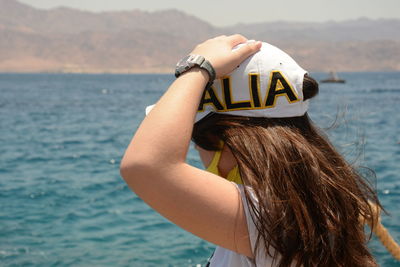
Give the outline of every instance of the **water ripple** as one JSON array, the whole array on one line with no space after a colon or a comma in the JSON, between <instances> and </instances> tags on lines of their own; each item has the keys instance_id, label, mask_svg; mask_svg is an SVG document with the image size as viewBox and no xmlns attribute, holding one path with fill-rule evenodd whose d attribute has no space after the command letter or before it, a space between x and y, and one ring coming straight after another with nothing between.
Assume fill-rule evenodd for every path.
<instances>
[{"instance_id":1,"label":"water ripple","mask_svg":"<svg viewBox=\"0 0 400 267\"><path fill-rule=\"evenodd\" d=\"M0 123L2 131L0 138L0 266L195 266L203 263L212 254L213 246L176 227L157 214L129 189L119 175L119 163L130 138L144 116L143 108L155 102L173 79L172 75L94 75L0 74ZM400 242L400 212L397 207L400 199L399 163L400 159L400 120L399 73L381 73L377 75L365 73L348 73L345 78L350 82L342 86L321 84L318 100L311 103L310 117L323 127L330 126L337 114L338 101L346 106L347 114L337 127L329 132L330 139L348 154L349 159L355 155L353 146L348 144L360 143L360 133L366 140L364 156L360 163L374 169L377 175L377 189L382 203L391 215L382 217L382 221L396 240ZM370 245L380 265L390 267L399 266L374 237ZM188 158L190 164L201 167L198 156L191 146Z\"/></svg>"}]
</instances>

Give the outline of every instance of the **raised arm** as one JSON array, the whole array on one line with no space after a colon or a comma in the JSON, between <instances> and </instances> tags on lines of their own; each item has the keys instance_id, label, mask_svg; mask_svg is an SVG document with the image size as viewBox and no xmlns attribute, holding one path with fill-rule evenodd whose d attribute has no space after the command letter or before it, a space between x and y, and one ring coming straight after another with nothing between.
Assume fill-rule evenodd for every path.
<instances>
[{"instance_id":1,"label":"raised arm","mask_svg":"<svg viewBox=\"0 0 400 267\"><path fill-rule=\"evenodd\" d=\"M192 129L198 105L204 89L209 79L208 72L199 68L195 68L180 76L169 88L140 126L128 147L121 163L121 174L132 190L148 204L158 212L176 224L198 236L218 245L251 257L252 254L248 237L246 221L240 197L236 188L233 184L212 174L188 165L185 161L191 137ZM217 78L228 74L245 59L260 49L261 43L255 41L232 52L233 46L248 41L242 35L222 36L207 41L197 46L191 53L204 56L213 66L216 71Z\"/></svg>"}]
</instances>

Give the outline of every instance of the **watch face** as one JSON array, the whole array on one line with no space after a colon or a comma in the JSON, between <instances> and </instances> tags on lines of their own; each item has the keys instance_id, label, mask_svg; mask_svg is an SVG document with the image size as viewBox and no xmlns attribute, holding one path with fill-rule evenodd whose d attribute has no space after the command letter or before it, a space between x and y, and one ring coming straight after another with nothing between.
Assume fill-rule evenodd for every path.
<instances>
[{"instance_id":1,"label":"watch face","mask_svg":"<svg viewBox=\"0 0 400 267\"><path fill-rule=\"evenodd\" d=\"M188 55L178 62L176 67L176 71L180 73L184 72L192 67L194 65L189 60L191 57L191 55Z\"/></svg>"},{"instance_id":2,"label":"watch face","mask_svg":"<svg viewBox=\"0 0 400 267\"><path fill-rule=\"evenodd\" d=\"M204 60L204 57L197 55L188 55L178 62L176 68L175 75L178 76L183 73L190 69L194 66L196 65L200 65Z\"/></svg>"}]
</instances>

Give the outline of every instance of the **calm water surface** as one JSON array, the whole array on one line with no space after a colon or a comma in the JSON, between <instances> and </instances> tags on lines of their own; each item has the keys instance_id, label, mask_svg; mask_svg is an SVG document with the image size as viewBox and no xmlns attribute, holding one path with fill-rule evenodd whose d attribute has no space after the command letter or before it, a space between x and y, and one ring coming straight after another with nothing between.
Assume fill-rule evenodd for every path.
<instances>
[{"instance_id":1,"label":"calm water surface","mask_svg":"<svg viewBox=\"0 0 400 267\"><path fill-rule=\"evenodd\" d=\"M125 148L144 115L144 108L158 99L174 78L169 75L92 75L0 74L0 266L194 266L205 263L212 252L214 246L197 238L173 225L152 210L130 191L119 175L119 164ZM328 128L337 116L338 125L327 132L337 147L351 160L374 169L377 175L376 183L380 199L390 214L383 217L383 222L396 240L400 241L400 119L400 73L344 73L340 75L347 80L347 84L321 84L320 94L312 103L310 115L322 128ZM400 266L374 237L369 245L381 266ZM201 167L199 159L195 151L191 148L188 159L189 163ZM314 73L314 77L323 79L324 74ZM364 152L358 153L357 147L364 146Z\"/></svg>"}]
</instances>

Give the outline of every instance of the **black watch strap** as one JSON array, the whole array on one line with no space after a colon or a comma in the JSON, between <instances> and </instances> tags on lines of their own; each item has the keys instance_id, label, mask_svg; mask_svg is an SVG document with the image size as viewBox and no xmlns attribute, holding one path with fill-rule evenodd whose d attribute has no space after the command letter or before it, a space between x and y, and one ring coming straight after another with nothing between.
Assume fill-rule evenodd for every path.
<instances>
[{"instance_id":1,"label":"black watch strap","mask_svg":"<svg viewBox=\"0 0 400 267\"><path fill-rule=\"evenodd\" d=\"M216 76L215 70L209 61L205 59L201 65L199 67L206 70L208 73L210 77L209 82L211 82L211 83L215 80Z\"/></svg>"}]
</instances>

